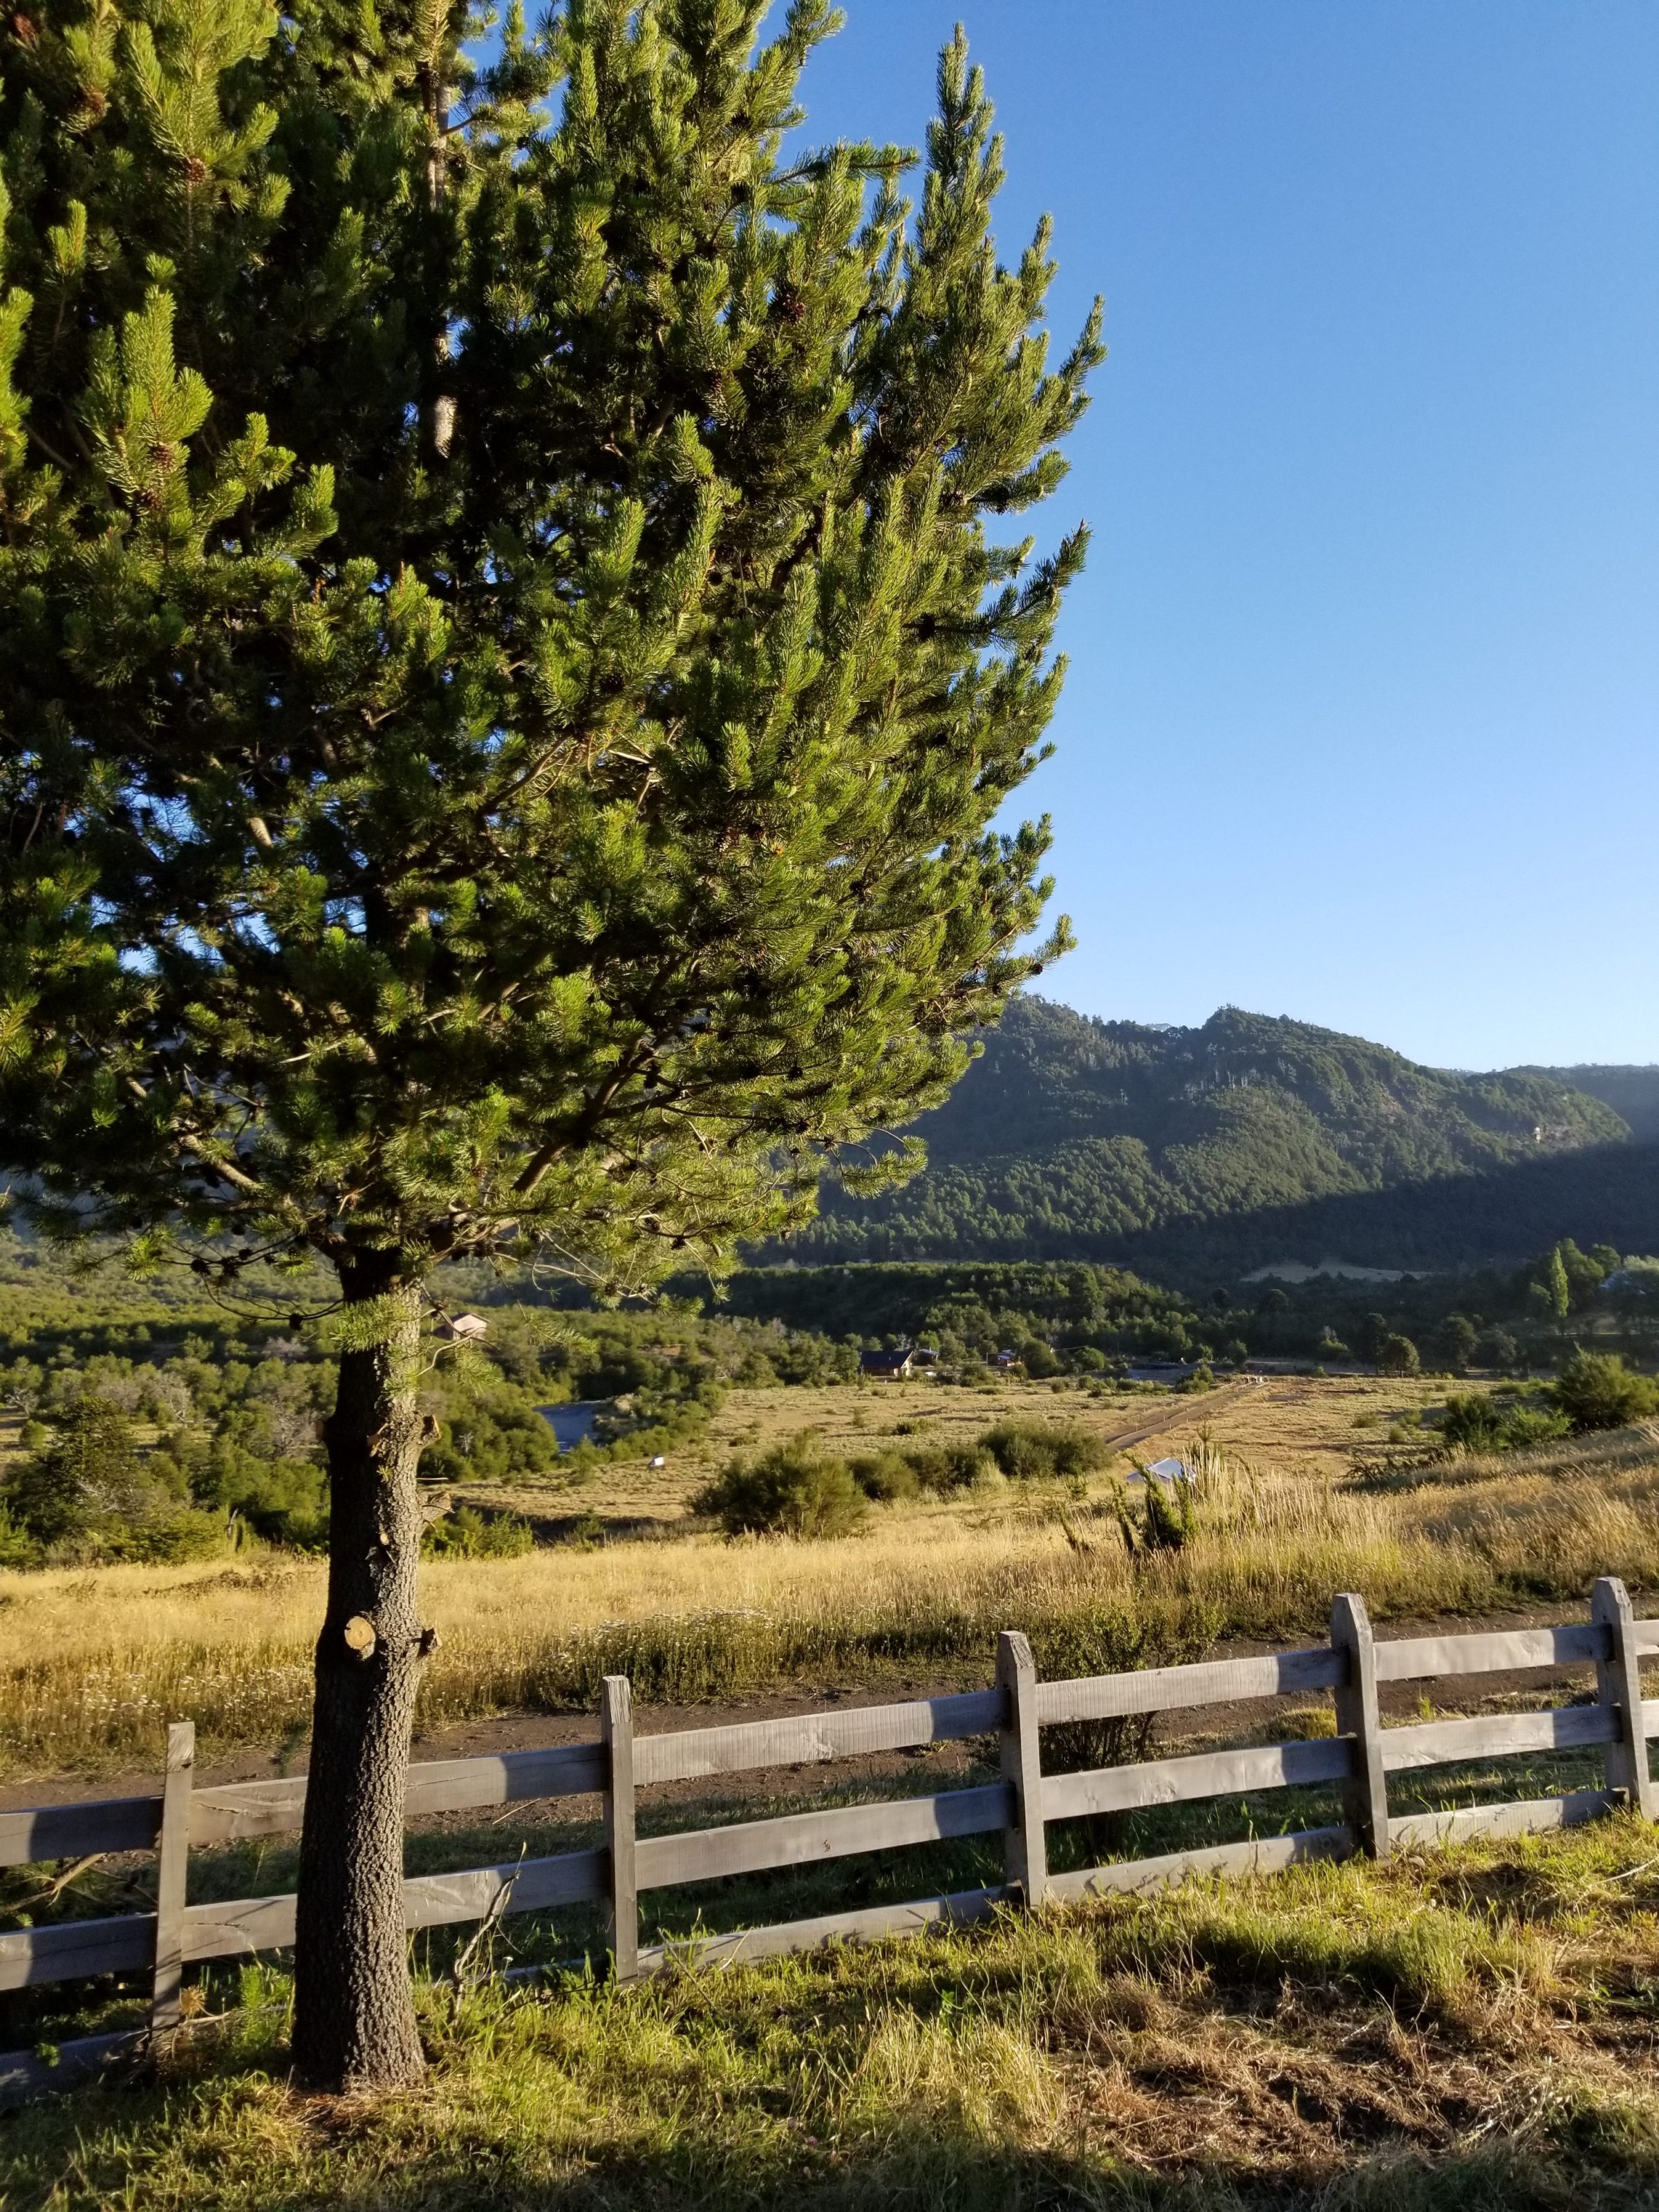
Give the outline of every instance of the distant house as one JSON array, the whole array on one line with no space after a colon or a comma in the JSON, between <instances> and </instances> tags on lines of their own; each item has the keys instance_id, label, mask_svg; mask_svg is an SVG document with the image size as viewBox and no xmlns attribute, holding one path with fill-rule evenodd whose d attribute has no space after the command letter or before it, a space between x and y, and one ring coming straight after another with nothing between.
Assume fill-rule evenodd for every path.
<instances>
[{"instance_id":1,"label":"distant house","mask_svg":"<svg viewBox=\"0 0 1659 2212\"><path fill-rule=\"evenodd\" d=\"M1007 1370L1020 1364L1020 1354L1011 1349L1004 1349L995 1353L994 1364L1000 1370Z\"/></svg>"},{"instance_id":2,"label":"distant house","mask_svg":"<svg viewBox=\"0 0 1659 2212\"><path fill-rule=\"evenodd\" d=\"M487 1334L489 1324L486 1319L473 1313L467 1313L453 1318L443 1317L439 1323L439 1335L448 1341L472 1341L483 1339Z\"/></svg>"},{"instance_id":3,"label":"distant house","mask_svg":"<svg viewBox=\"0 0 1659 2212\"><path fill-rule=\"evenodd\" d=\"M908 1349L890 1351L865 1351L860 1353L861 1372L876 1379L892 1380L906 1379L912 1374L915 1360L913 1352Z\"/></svg>"},{"instance_id":4,"label":"distant house","mask_svg":"<svg viewBox=\"0 0 1659 2212\"><path fill-rule=\"evenodd\" d=\"M1193 1471L1188 1462L1178 1457L1164 1457L1152 1462L1145 1472L1171 1482L1190 1484L1194 1480Z\"/></svg>"}]
</instances>

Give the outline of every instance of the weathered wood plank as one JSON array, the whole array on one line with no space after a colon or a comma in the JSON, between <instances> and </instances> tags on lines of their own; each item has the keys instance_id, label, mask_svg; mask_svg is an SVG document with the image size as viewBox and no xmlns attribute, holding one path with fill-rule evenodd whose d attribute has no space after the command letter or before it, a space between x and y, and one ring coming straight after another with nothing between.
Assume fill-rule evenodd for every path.
<instances>
[{"instance_id":1,"label":"weathered wood plank","mask_svg":"<svg viewBox=\"0 0 1659 2212\"><path fill-rule=\"evenodd\" d=\"M1504 1837L1578 1825L1606 1814L1616 1802L1607 1790L1585 1790L1542 1799L1407 1816L1391 1821L1391 1844L1396 1848L1455 1843L1478 1836Z\"/></svg>"},{"instance_id":2,"label":"weathered wood plank","mask_svg":"<svg viewBox=\"0 0 1659 2212\"><path fill-rule=\"evenodd\" d=\"M1334 1687L1343 1677L1344 1659L1326 1647L1062 1681L1040 1682L1037 1691L1038 1720L1043 1724L1168 1711L1277 1694L1300 1693Z\"/></svg>"},{"instance_id":3,"label":"weathered wood plank","mask_svg":"<svg viewBox=\"0 0 1659 2212\"><path fill-rule=\"evenodd\" d=\"M149 1968L154 1957L155 1915L134 1914L118 1917L66 1922L0 1934L0 1991L115 1972Z\"/></svg>"},{"instance_id":4,"label":"weathered wood plank","mask_svg":"<svg viewBox=\"0 0 1659 2212\"><path fill-rule=\"evenodd\" d=\"M1609 1649L1597 1668L1599 1702L1610 1722L1605 1776L1607 1790L1620 1794L1644 1820L1652 1821L1659 1813L1659 1799L1650 1773L1632 1609L1625 1585L1619 1577L1605 1577L1597 1579L1592 1593L1592 1618L1606 1632Z\"/></svg>"},{"instance_id":5,"label":"weathered wood plank","mask_svg":"<svg viewBox=\"0 0 1659 2212\"><path fill-rule=\"evenodd\" d=\"M884 1705L854 1708L713 1728L635 1737L635 1779L641 1786L778 1765L813 1763L995 1733L1002 1724L1005 1700L1000 1689Z\"/></svg>"},{"instance_id":6,"label":"weathered wood plank","mask_svg":"<svg viewBox=\"0 0 1659 2212\"><path fill-rule=\"evenodd\" d=\"M31 2050L0 2054L0 2110L17 2106L40 2096L80 2087L137 2056L147 2040L147 2030L129 2030L73 2039L57 2045L51 2057L40 2057Z\"/></svg>"},{"instance_id":7,"label":"weathered wood plank","mask_svg":"<svg viewBox=\"0 0 1659 2212\"><path fill-rule=\"evenodd\" d=\"M1613 1735L1613 1719L1598 1706L1577 1706L1536 1712L1476 1716L1382 1730L1382 1737L1383 1767L1389 1773L1466 1760L1588 1747L1608 1742Z\"/></svg>"},{"instance_id":8,"label":"weathered wood plank","mask_svg":"<svg viewBox=\"0 0 1659 2212\"><path fill-rule=\"evenodd\" d=\"M1376 1860L1388 1856L1389 1822L1378 1697L1377 1647L1362 1595L1343 1592L1334 1599L1330 1623L1331 1643L1346 1659L1345 1678L1334 1692L1336 1729L1352 1747L1352 1771L1343 1787L1345 1813L1364 1854Z\"/></svg>"},{"instance_id":9,"label":"weathered wood plank","mask_svg":"<svg viewBox=\"0 0 1659 2212\"><path fill-rule=\"evenodd\" d=\"M606 1894L607 1855L602 1850L566 1853L448 1875L412 1878L404 1883L405 1925L410 1929L449 1924L482 1917L504 1887L512 1893L503 1911L510 1916L565 1905L602 1900Z\"/></svg>"},{"instance_id":10,"label":"weathered wood plank","mask_svg":"<svg viewBox=\"0 0 1659 2212\"><path fill-rule=\"evenodd\" d=\"M608 1856L603 1850L592 1850L408 1879L404 1885L404 1923L408 1929L459 1923L483 1917L503 1889L511 1891L505 1912L515 1914L602 1899L607 1895ZM187 1962L285 1948L294 1942L295 1900L292 1893L188 1907L185 1915L184 1955Z\"/></svg>"},{"instance_id":11,"label":"weathered wood plank","mask_svg":"<svg viewBox=\"0 0 1659 2212\"><path fill-rule=\"evenodd\" d=\"M1001 1772L1012 1797L1013 1818L1004 1836L1005 1883L1018 1890L1029 1908L1042 1905L1045 1891L1047 1867L1042 1782L1040 1762L1040 1729L1036 1712L1036 1674L1028 1638L1021 1632L1004 1630L1000 1636L997 1663L998 1680L1006 1699L1006 1716L1000 1742Z\"/></svg>"},{"instance_id":12,"label":"weathered wood plank","mask_svg":"<svg viewBox=\"0 0 1659 2212\"><path fill-rule=\"evenodd\" d=\"M111 1852L152 1850L159 1836L162 1799L159 1794L0 1811L0 1865L25 1864Z\"/></svg>"},{"instance_id":13,"label":"weathered wood plank","mask_svg":"<svg viewBox=\"0 0 1659 2212\"><path fill-rule=\"evenodd\" d=\"M630 1685L627 1676L608 1676L604 1679L600 1712L601 1731L608 1763L604 1806L613 1972L619 1981L633 1979L637 1971L638 1936L638 1893L636 1876L636 1796Z\"/></svg>"},{"instance_id":14,"label":"weathered wood plank","mask_svg":"<svg viewBox=\"0 0 1659 2212\"><path fill-rule=\"evenodd\" d=\"M170 1723L167 1743L161 1826L159 1844L151 2024L152 2031L163 2032L177 2025L181 2015L183 1918L186 1899L192 1771L195 1755L195 1726L189 1721Z\"/></svg>"},{"instance_id":15,"label":"weathered wood plank","mask_svg":"<svg viewBox=\"0 0 1659 2212\"><path fill-rule=\"evenodd\" d=\"M1308 1860L1350 1857L1358 1847L1353 1827L1341 1824L1189 1851L1112 1863L1050 1876L1049 1896L1072 1901L1094 1895L1131 1893L1173 1887L1187 1880L1232 1877L1275 1871Z\"/></svg>"},{"instance_id":16,"label":"weathered wood plank","mask_svg":"<svg viewBox=\"0 0 1659 2212\"><path fill-rule=\"evenodd\" d=\"M1347 1739L1322 1738L1278 1745L1209 1753L1044 1778L1043 1811L1048 1821L1217 1796L1346 1780L1352 1773L1352 1747Z\"/></svg>"},{"instance_id":17,"label":"weathered wood plank","mask_svg":"<svg viewBox=\"0 0 1659 2212\"><path fill-rule=\"evenodd\" d=\"M1589 1623L1508 1632L1376 1641L1375 1647L1377 1678L1382 1682L1591 1662L1606 1657L1607 1638L1605 1628Z\"/></svg>"},{"instance_id":18,"label":"weathered wood plank","mask_svg":"<svg viewBox=\"0 0 1659 2212\"><path fill-rule=\"evenodd\" d=\"M1659 1655L1659 1620L1643 1620L1633 1622L1633 1627L1638 1652L1645 1656Z\"/></svg>"},{"instance_id":19,"label":"weathered wood plank","mask_svg":"<svg viewBox=\"0 0 1659 2212\"><path fill-rule=\"evenodd\" d=\"M637 1887L641 1890L913 1844L1004 1828L1012 1817L1012 1794L1005 1784L999 1784L890 1802L878 1802L639 1840L636 1848Z\"/></svg>"},{"instance_id":20,"label":"weathered wood plank","mask_svg":"<svg viewBox=\"0 0 1659 2212\"><path fill-rule=\"evenodd\" d=\"M600 1792L604 1785L605 1768L602 1746L592 1741L519 1753L414 1764L408 1770L406 1816L414 1817L520 1802ZM198 1789L192 1804L191 1843L197 1845L297 1832L302 1824L307 1778L297 1776L266 1781Z\"/></svg>"},{"instance_id":21,"label":"weathered wood plank","mask_svg":"<svg viewBox=\"0 0 1659 2212\"><path fill-rule=\"evenodd\" d=\"M259 1898L219 1901L186 1908L183 1934L183 1954L185 1962L267 1953L291 1946L295 1939L295 1899L292 1892Z\"/></svg>"},{"instance_id":22,"label":"weathered wood plank","mask_svg":"<svg viewBox=\"0 0 1659 2212\"><path fill-rule=\"evenodd\" d=\"M830 1941L864 1942L923 1932L928 1927L966 1924L988 1917L1011 1894L1005 1887L997 1886L890 1905L884 1905L714 1936L681 1939L641 1948L638 1966L641 1974L653 1973L670 1965L699 1968L816 1948Z\"/></svg>"}]
</instances>

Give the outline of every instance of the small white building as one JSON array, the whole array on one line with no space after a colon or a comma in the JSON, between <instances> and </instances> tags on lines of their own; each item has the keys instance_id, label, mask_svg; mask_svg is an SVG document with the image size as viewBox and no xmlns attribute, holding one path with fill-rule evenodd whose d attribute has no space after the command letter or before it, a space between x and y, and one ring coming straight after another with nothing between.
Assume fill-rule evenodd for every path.
<instances>
[{"instance_id":1,"label":"small white building","mask_svg":"<svg viewBox=\"0 0 1659 2212\"><path fill-rule=\"evenodd\" d=\"M486 1319L474 1313L467 1313L453 1318L444 1316L440 1320L438 1334L446 1340L459 1342L480 1340L487 1335L489 1324Z\"/></svg>"}]
</instances>

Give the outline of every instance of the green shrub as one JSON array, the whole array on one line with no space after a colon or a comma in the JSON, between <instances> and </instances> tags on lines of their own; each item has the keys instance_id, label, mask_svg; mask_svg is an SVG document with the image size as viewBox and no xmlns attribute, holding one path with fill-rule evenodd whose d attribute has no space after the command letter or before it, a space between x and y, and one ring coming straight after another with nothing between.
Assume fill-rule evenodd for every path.
<instances>
[{"instance_id":1,"label":"green shrub","mask_svg":"<svg viewBox=\"0 0 1659 2212\"><path fill-rule=\"evenodd\" d=\"M216 1515L187 1508L170 1514L162 1514L143 1522L108 1546L112 1555L148 1563L181 1563L213 1557L225 1547L227 1532Z\"/></svg>"},{"instance_id":2,"label":"green shrub","mask_svg":"<svg viewBox=\"0 0 1659 2212\"><path fill-rule=\"evenodd\" d=\"M1403 1376L1415 1376L1420 1370L1420 1358L1416 1346L1409 1338L1399 1334L1389 1334L1382 1340L1376 1363L1380 1372L1387 1375Z\"/></svg>"},{"instance_id":3,"label":"green shrub","mask_svg":"<svg viewBox=\"0 0 1659 2212\"><path fill-rule=\"evenodd\" d=\"M1143 1479L1138 1498L1125 1487L1114 1502L1127 1548L1132 1559L1147 1553L1182 1549L1197 1531L1198 1503L1194 1484L1185 1480L1166 1481L1134 1462Z\"/></svg>"},{"instance_id":4,"label":"green shrub","mask_svg":"<svg viewBox=\"0 0 1659 2212\"><path fill-rule=\"evenodd\" d=\"M1465 1315L1454 1312L1441 1323L1435 1340L1437 1356L1447 1369L1454 1374L1463 1374L1474 1360L1480 1337L1474 1325Z\"/></svg>"},{"instance_id":5,"label":"green shrub","mask_svg":"<svg viewBox=\"0 0 1659 2212\"><path fill-rule=\"evenodd\" d=\"M1513 1336L1501 1327L1492 1326L1483 1330L1476 1339L1472 1355L1474 1364L1506 1373L1516 1367L1519 1359L1519 1349Z\"/></svg>"},{"instance_id":6,"label":"green shrub","mask_svg":"<svg viewBox=\"0 0 1659 2212\"><path fill-rule=\"evenodd\" d=\"M1082 1429L1010 1420L999 1424L981 1435L978 1445L1011 1480L1040 1480L1080 1475L1103 1467L1111 1455L1101 1438Z\"/></svg>"},{"instance_id":7,"label":"green shrub","mask_svg":"<svg viewBox=\"0 0 1659 2212\"><path fill-rule=\"evenodd\" d=\"M938 1496L972 1486L990 1463L981 1442L953 1441L908 1448L902 1455L921 1489Z\"/></svg>"},{"instance_id":8,"label":"green shrub","mask_svg":"<svg viewBox=\"0 0 1659 2212\"><path fill-rule=\"evenodd\" d=\"M298 1455L263 1458L228 1435L218 1435L204 1445L168 1438L152 1457L151 1467L165 1470L178 1461L186 1478L190 1494L199 1505L216 1507L222 1515L233 1514L266 1541L303 1551L325 1549L328 1534L328 1481L325 1469L313 1460Z\"/></svg>"},{"instance_id":9,"label":"green shrub","mask_svg":"<svg viewBox=\"0 0 1659 2212\"><path fill-rule=\"evenodd\" d=\"M1475 1393L1449 1397L1441 1424L1441 1433L1448 1443L1477 1454L1503 1449L1506 1409L1499 1407L1489 1396Z\"/></svg>"},{"instance_id":10,"label":"green shrub","mask_svg":"<svg viewBox=\"0 0 1659 2212\"><path fill-rule=\"evenodd\" d=\"M14 1470L3 1503L14 1551L21 1536L48 1555L162 1561L207 1557L224 1544L223 1525L216 1515L191 1510L183 1475L173 1459L158 1452L147 1462L138 1452L126 1414L107 1400L88 1393L70 1402L58 1419L56 1437Z\"/></svg>"},{"instance_id":11,"label":"green shrub","mask_svg":"<svg viewBox=\"0 0 1659 2212\"><path fill-rule=\"evenodd\" d=\"M1642 1419L1659 1407L1659 1384L1628 1369L1620 1356L1579 1352L1566 1364L1553 1387L1553 1395L1576 1431L1620 1427Z\"/></svg>"},{"instance_id":12,"label":"green shrub","mask_svg":"<svg viewBox=\"0 0 1659 2212\"><path fill-rule=\"evenodd\" d=\"M921 1486L911 1460L896 1451L884 1451L873 1455L857 1457L849 1462L849 1472L860 1490L870 1498L879 1503L892 1503L915 1497Z\"/></svg>"},{"instance_id":13,"label":"green shrub","mask_svg":"<svg viewBox=\"0 0 1659 2212\"><path fill-rule=\"evenodd\" d=\"M1060 1372L1060 1362L1050 1346L1041 1339L1032 1336L1024 1339L1016 1347L1021 1363L1028 1376L1033 1379L1048 1379Z\"/></svg>"},{"instance_id":14,"label":"green shrub","mask_svg":"<svg viewBox=\"0 0 1659 2212\"><path fill-rule=\"evenodd\" d=\"M844 1461L824 1453L813 1432L808 1431L779 1443L752 1462L736 1457L695 1502L696 1510L717 1517L727 1534L773 1533L799 1538L840 1536L854 1528L868 1510L869 1500Z\"/></svg>"},{"instance_id":15,"label":"green shrub","mask_svg":"<svg viewBox=\"0 0 1659 2212\"><path fill-rule=\"evenodd\" d=\"M4 1504L0 1504L0 1569L20 1569L37 1565L40 1559L40 1547L26 1529L14 1522Z\"/></svg>"},{"instance_id":16,"label":"green shrub","mask_svg":"<svg viewBox=\"0 0 1659 2212\"><path fill-rule=\"evenodd\" d=\"M518 1557L526 1553L533 1548L533 1534L528 1523L510 1514L485 1515L471 1506L464 1506L427 1526L422 1547L426 1556L470 1559Z\"/></svg>"},{"instance_id":17,"label":"green shrub","mask_svg":"<svg viewBox=\"0 0 1659 2212\"><path fill-rule=\"evenodd\" d=\"M1504 1442L1505 1449L1526 1449L1561 1437L1571 1431L1571 1423L1564 1414L1517 1406L1511 1407L1504 1423Z\"/></svg>"},{"instance_id":18,"label":"green shrub","mask_svg":"<svg viewBox=\"0 0 1659 2212\"><path fill-rule=\"evenodd\" d=\"M1527 1449L1566 1436L1571 1425L1565 1413L1526 1407L1511 1399L1470 1394L1449 1397L1440 1424L1440 1434L1447 1443L1474 1453L1493 1453Z\"/></svg>"}]
</instances>

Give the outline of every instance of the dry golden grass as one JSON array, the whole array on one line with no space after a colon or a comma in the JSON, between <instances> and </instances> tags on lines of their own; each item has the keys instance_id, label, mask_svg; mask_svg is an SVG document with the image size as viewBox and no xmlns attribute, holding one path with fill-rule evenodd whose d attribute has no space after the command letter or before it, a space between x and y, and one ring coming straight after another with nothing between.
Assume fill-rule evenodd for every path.
<instances>
[{"instance_id":1,"label":"dry golden grass","mask_svg":"<svg viewBox=\"0 0 1659 2212\"><path fill-rule=\"evenodd\" d=\"M625 1464L600 1466L578 1488L559 1477L539 1492L483 1493L490 1500L545 1511L550 1495L562 1510L591 1511L605 1521L673 1522L685 1516L691 1497L732 1454L760 1452L786 1436L812 1427L832 1450L854 1455L891 1440L901 1422L908 1424L915 1441L968 1439L1003 1418L1062 1421L1109 1439L1141 1435L1136 1455L1155 1456L1184 1441L1200 1420L1212 1429L1219 1443L1244 1456L1311 1473L1342 1474L1357 1445L1382 1436L1391 1423L1443 1397L1445 1384L1416 1380L1285 1376L1248 1383L1224 1383L1208 1395L1089 1392L1077 1385L989 1377L977 1389L945 1387L921 1377L898 1383L732 1392L702 1442L671 1449L660 1471Z\"/></svg>"},{"instance_id":2,"label":"dry golden grass","mask_svg":"<svg viewBox=\"0 0 1659 2212\"><path fill-rule=\"evenodd\" d=\"M1619 1571L1636 1588L1659 1589L1659 1438L1638 1431L1510 1462L1469 1462L1365 1483L1331 1472L1337 1436L1352 1450L1353 1384L1299 1383L1277 1464L1221 1453L1196 1538L1182 1551L1131 1559L1115 1526L1109 1473L1080 1498L1051 1488L993 1483L963 1498L880 1510L860 1534L835 1541L723 1540L707 1533L540 1550L517 1560L434 1562L425 1571L425 1611L441 1638L422 1694L424 1728L503 1711L586 1705L605 1671L628 1670L642 1703L690 1702L791 1685L988 1680L998 1628L1024 1626L1050 1675L1190 1656L1218 1638L1292 1638L1321 1634L1334 1590L1360 1589L1377 1616L1486 1613L1548 1598L1577 1613L1596 1573ZM193 1716L210 1755L234 1746L298 1746L308 1709L310 1649L324 1596L321 1564L270 1556L224 1565L0 1574L0 1759L13 1775L150 1763L166 1718ZM934 1405L939 1423L980 1426L991 1406L1127 1426L1121 1407L1025 1391L996 1399L837 1392L847 1436L874 1437ZM753 1393L725 1418L732 1431L814 1412L809 1393ZM1217 1437L1266 1424L1272 1408L1251 1397L1215 1407ZM1209 1401L1125 1401L1149 1419L1169 1407L1170 1443L1190 1431Z\"/></svg>"}]
</instances>

